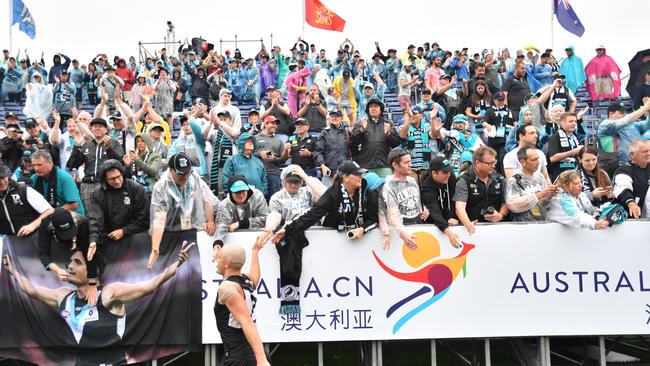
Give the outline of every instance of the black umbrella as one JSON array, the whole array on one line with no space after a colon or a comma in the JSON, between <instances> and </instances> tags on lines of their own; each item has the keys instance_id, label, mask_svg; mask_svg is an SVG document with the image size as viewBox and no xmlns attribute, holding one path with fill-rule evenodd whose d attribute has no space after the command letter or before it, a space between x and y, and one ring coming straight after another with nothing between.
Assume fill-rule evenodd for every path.
<instances>
[{"instance_id":1,"label":"black umbrella","mask_svg":"<svg viewBox=\"0 0 650 366\"><path fill-rule=\"evenodd\" d=\"M637 53L628 63L630 71L630 77L626 89L631 97L635 100L635 94L640 85L644 83L644 78L647 71L650 70L650 49L637 52Z\"/></svg>"}]
</instances>

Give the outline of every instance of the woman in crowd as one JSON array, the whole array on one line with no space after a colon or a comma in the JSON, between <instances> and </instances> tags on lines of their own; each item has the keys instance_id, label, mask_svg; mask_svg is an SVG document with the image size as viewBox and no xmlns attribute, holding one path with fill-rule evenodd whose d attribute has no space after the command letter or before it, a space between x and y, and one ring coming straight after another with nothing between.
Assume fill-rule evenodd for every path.
<instances>
[{"instance_id":1,"label":"woman in crowd","mask_svg":"<svg viewBox=\"0 0 650 366\"><path fill-rule=\"evenodd\" d=\"M560 190L559 194L555 195L551 200L551 205L549 213L549 220L570 226L600 230L606 228L610 225L606 219L597 220L593 216L596 210L587 196L583 191L582 184L582 180L579 172L575 170L569 170L563 172L557 179L556 183Z\"/></svg>"},{"instance_id":2,"label":"woman in crowd","mask_svg":"<svg viewBox=\"0 0 650 366\"><path fill-rule=\"evenodd\" d=\"M465 113L470 120L470 127L472 132L483 138L483 117L485 116L486 112L493 104L493 99L491 94L487 87L487 85L484 81L480 80L475 83L474 89L468 101Z\"/></svg>"},{"instance_id":3,"label":"woman in crowd","mask_svg":"<svg viewBox=\"0 0 650 366\"><path fill-rule=\"evenodd\" d=\"M169 79L168 71L162 67L159 71L159 77L154 85L155 95L155 109L157 113L165 119L170 126L172 123L172 118L174 96L177 89L177 85L174 81Z\"/></svg>"},{"instance_id":4,"label":"woman in crowd","mask_svg":"<svg viewBox=\"0 0 650 366\"><path fill-rule=\"evenodd\" d=\"M578 154L578 158L579 164L577 169L580 174L582 185L582 190L593 205L597 207L609 201L613 200L613 193L611 181L608 175L600 166L598 162L598 150L591 146L584 146Z\"/></svg>"},{"instance_id":5,"label":"woman in crowd","mask_svg":"<svg viewBox=\"0 0 650 366\"><path fill-rule=\"evenodd\" d=\"M85 76L84 82L87 87L87 93L89 102L91 105L95 105L99 103L97 87L95 81L101 78L101 74L97 70L95 63L89 63L88 67L88 71Z\"/></svg>"},{"instance_id":6,"label":"woman in crowd","mask_svg":"<svg viewBox=\"0 0 650 366\"><path fill-rule=\"evenodd\" d=\"M182 112L183 110L185 98L185 93L187 90L187 86L186 81L181 77L181 70L175 69L172 74L172 80L176 83L177 87L174 95L173 108L174 112Z\"/></svg>"}]
</instances>

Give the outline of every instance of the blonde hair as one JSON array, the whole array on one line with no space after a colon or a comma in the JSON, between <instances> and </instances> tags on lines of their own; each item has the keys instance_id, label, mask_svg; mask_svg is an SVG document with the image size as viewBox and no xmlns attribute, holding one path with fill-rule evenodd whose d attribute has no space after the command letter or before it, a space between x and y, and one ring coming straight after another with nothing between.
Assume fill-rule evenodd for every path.
<instances>
[{"instance_id":1,"label":"blonde hair","mask_svg":"<svg viewBox=\"0 0 650 366\"><path fill-rule=\"evenodd\" d=\"M580 174L575 170L569 170L561 173L556 180L556 184L561 188L567 191L570 184L571 184L575 177L576 177L581 180Z\"/></svg>"}]
</instances>

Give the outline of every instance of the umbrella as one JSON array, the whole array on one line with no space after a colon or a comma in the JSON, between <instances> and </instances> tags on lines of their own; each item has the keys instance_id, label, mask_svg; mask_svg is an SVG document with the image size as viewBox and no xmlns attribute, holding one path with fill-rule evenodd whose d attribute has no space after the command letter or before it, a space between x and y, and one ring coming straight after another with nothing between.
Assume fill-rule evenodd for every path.
<instances>
[{"instance_id":1,"label":"umbrella","mask_svg":"<svg viewBox=\"0 0 650 366\"><path fill-rule=\"evenodd\" d=\"M630 77L626 89L631 97L634 99L636 92L640 85L644 83L644 76L647 71L650 70L650 49L637 52L637 53L628 63L630 71Z\"/></svg>"}]
</instances>

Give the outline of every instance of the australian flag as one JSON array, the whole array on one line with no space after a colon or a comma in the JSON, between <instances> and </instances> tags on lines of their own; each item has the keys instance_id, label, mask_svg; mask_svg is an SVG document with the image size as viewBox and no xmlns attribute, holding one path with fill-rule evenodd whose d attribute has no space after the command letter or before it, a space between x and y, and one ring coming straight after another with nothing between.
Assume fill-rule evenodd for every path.
<instances>
[{"instance_id":1,"label":"australian flag","mask_svg":"<svg viewBox=\"0 0 650 366\"><path fill-rule=\"evenodd\" d=\"M577 16L570 4L568 0L554 0L554 12L556 15L558 21L563 28L572 33L580 37L584 34L585 29L583 25Z\"/></svg>"},{"instance_id":2,"label":"australian flag","mask_svg":"<svg viewBox=\"0 0 650 366\"><path fill-rule=\"evenodd\" d=\"M19 30L23 32L32 39L34 39L36 35L36 29L34 20L28 8L24 4L22 0L12 0L12 25L19 23Z\"/></svg>"}]
</instances>

